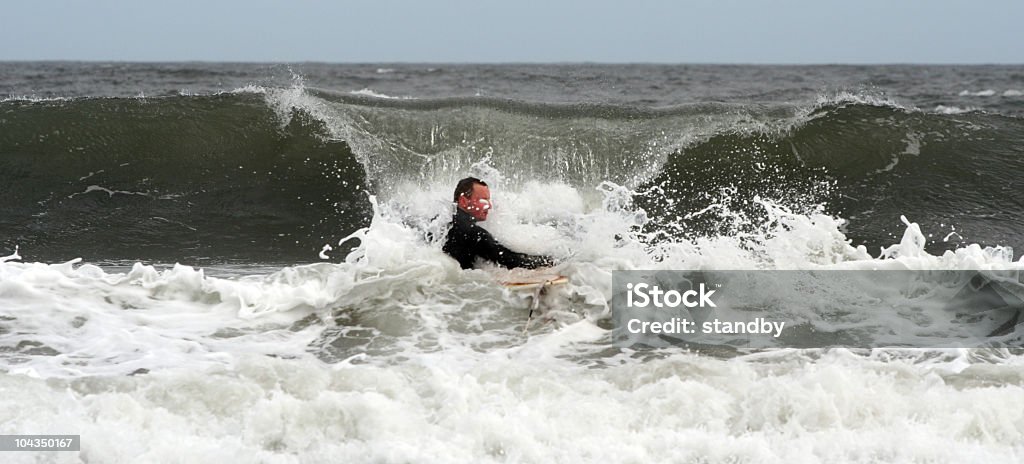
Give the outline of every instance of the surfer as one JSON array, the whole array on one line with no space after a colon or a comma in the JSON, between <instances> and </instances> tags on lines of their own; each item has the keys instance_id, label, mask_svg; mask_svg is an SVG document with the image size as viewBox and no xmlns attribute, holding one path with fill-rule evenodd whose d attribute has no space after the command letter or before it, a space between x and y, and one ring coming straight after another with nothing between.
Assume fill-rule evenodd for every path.
<instances>
[{"instance_id":1,"label":"surfer","mask_svg":"<svg viewBox=\"0 0 1024 464\"><path fill-rule=\"evenodd\" d=\"M491 207L489 189L486 183L474 177L469 177L459 181L455 190L453 199L457 206L443 249L445 253L457 260L463 269L471 269L477 257L510 268L526 268L533 269L554 264L552 258L514 252L497 242L489 232L476 224L480 221L485 221Z\"/></svg>"}]
</instances>

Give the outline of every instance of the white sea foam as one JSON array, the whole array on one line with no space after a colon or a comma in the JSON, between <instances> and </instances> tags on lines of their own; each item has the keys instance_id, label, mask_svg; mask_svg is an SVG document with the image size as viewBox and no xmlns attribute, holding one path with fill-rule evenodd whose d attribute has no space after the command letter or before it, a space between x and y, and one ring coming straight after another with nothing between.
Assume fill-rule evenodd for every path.
<instances>
[{"instance_id":1,"label":"white sea foam","mask_svg":"<svg viewBox=\"0 0 1024 464\"><path fill-rule=\"evenodd\" d=\"M917 110L917 108L898 101L890 97L871 93L862 92L840 91L835 93L825 94L819 94L816 99L816 107L828 105L839 105L852 103L866 105L896 108L906 110Z\"/></svg>"},{"instance_id":2,"label":"white sea foam","mask_svg":"<svg viewBox=\"0 0 1024 464\"><path fill-rule=\"evenodd\" d=\"M42 97L31 95L9 95L0 100L0 103L7 102L30 102L34 103L45 102L62 102L75 100L71 97Z\"/></svg>"},{"instance_id":3,"label":"white sea foam","mask_svg":"<svg viewBox=\"0 0 1024 464\"><path fill-rule=\"evenodd\" d=\"M956 106L937 105L934 111L935 113L951 115L968 113L978 111L978 109L973 107L968 107L964 108Z\"/></svg>"},{"instance_id":4,"label":"white sea foam","mask_svg":"<svg viewBox=\"0 0 1024 464\"><path fill-rule=\"evenodd\" d=\"M968 90L964 90L959 93L959 96L965 96L986 97L990 97L996 95L997 91L990 89L984 89L986 90L974 91Z\"/></svg>"},{"instance_id":5,"label":"white sea foam","mask_svg":"<svg viewBox=\"0 0 1024 464\"><path fill-rule=\"evenodd\" d=\"M127 195L149 196L149 193L143 192L137 192L118 190L113 190L97 185L89 185L83 192L79 192L70 195L66 198L72 198L79 195L83 195L95 192L102 192L107 194L112 197L116 194ZM79 180L82 180L91 176L91 175Z\"/></svg>"},{"instance_id":6,"label":"white sea foam","mask_svg":"<svg viewBox=\"0 0 1024 464\"><path fill-rule=\"evenodd\" d=\"M388 99L411 99L411 97L396 97L377 92L371 89L367 88L362 88L364 89L351 91L348 93L355 95L369 96L370 97Z\"/></svg>"},{"instance_id":7,"label":"white sea foam","mask_svg":"<svg viewBox=\"0 0 1024 464\"><path fill-rule=\"evenodd\" d=\"M626 355L611 359L609 365L595 370L555 357L540 357L533 348L551 338L536 337L517 350L497 350L465 358L465 353L412 357L392 366L368 363L325 365L315 361L245 357L232 369L183 369L140 376L48 381L20 376L0 376L5 409L17 406L22 413L8 415L7 428L82 435L81 459L90 462L412 462L606 462L610 461L751 462L933 462L1015 461L1020 452L1018 424L1024 419L1024 388L1009 381L1019 375L1020 364L978 365L960 373L947 373L930 365L864 358L839 351L812 361L798 354L758 360L723 360L685 353L639 362ZM11 453L10 462L35 462L29 453Z\"/></svg>"},{"instance_id":8,"label":"white sea foam","mask_svg":"<svg viewBox=\"0 0 1024 464\"><path fill-rule=\"evenodd\" d=\"M262 95L267 93L269 89L266 87L254 84L247 84L247 85L232 90L228 93L237 94L258 94Z\"/></svg>"}]
</instances>

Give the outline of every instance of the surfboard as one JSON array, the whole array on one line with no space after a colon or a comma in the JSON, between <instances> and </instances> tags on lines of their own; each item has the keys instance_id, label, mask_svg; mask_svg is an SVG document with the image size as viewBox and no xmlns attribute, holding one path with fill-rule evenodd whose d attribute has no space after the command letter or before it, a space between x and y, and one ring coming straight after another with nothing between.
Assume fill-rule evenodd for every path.
<instances>
[{"instance_id":1,"label":"surfboard","mask_svg":"<svg viewBox=\"0 0 1024 464\"><path fill-rule=\"evenodd\" d=\"M535 312L543 306L541 302L545 297L551 287L567 284L570 281L568 277L556 274L528 274L516 273L517 270L499 282L507 288L514 291L530 291L532 294L532 301L523 334L527 334Z\"/></svg>"},{"instance_id":2,"label":"surfboard","mask_svg":"<svg viewBox=\"0 0 1024 464\"><path fill-rule=\"evenodd\" d=\"M547 275L534 275L520 276L507 280L501 281L501 284L510 289L517 290L533 290L543 286L548 286L563 285L569 282L569 277L553 274Z\"/></svg>"}]
</instances>

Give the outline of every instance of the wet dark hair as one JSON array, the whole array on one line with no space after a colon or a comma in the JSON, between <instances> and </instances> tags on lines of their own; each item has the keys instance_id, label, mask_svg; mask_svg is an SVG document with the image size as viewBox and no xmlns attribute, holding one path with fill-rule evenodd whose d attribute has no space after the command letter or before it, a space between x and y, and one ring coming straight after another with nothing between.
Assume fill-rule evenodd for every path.
<instances>
[{"instance_id":1,"label":"wet dark hair","mask_svg":"<svg viewBox=\"0 0 1024 464\"><path fill-rule=\"evenodd\" d=\"M457 203L460 196L469 195L472 193L474 185L478 184L480 185L487 186L486 182L474 177L468 177L459 181L456 187L453 197L453 201Z\"/></svg>"}]
</instances>

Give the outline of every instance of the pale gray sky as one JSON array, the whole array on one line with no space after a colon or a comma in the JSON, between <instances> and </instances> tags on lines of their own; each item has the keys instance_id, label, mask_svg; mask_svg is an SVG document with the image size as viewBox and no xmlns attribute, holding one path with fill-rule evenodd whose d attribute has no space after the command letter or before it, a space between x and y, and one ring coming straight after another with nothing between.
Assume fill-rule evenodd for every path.
<instances>
[{"instance_id":1,"label":"pale gray sky","mask_svg":"<svg viewBox=\"0 0 1024 464\"><path fill-rule=\"evenodd\" d=\"M171 1L125 0L5 0L0 6L4 21L0 33L0 60L232 61L287 62L308 61L347 62L597 62L730 63L1024 63L1024 1L1020 0L777 0L658 0L521 0L353 1L189 0Z\"/></svg>"}]
</instances>

